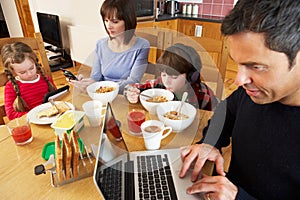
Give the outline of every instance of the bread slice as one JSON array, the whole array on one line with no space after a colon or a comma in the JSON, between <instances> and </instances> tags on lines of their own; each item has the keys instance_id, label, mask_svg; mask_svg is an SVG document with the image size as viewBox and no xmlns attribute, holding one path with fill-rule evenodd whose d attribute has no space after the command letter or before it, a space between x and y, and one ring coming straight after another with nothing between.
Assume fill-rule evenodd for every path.
<instances>
[{"instance_id":1,"label":"bread slice","mask_svg":"<svg viewBox=\"0 0 300 200\"><path fill-rule=\"evenodd\" d=\"M64 180L63 173L63 163L62 150L60 144L60 140L58 135L56 135L55 142L55 157L56 171L58 182L62 182Z\"/></svg>"},{"instance_id":2,"label":"bread slice","mask_svg":"<svg viewBox=\"0 0 300 200\"><path fill-rule=\"evenodd\" d=\"M67 112L65 111L72 109L63 101L57 101L59 102L55 102L56 108L57 108L59 113L61 114L65 112Z\"/></svg>"},{"instance_id":3,"label":"bread slice","mask_svg":"<svg viewBox=\"0 0 300 200\"><path fill-rule=\"evenodd\" d=\"M64 167L63 167L65 174L66 181L67 179L68 181L71 177L71 166L72 154L72 150L68 137L66 133L63 133L63 143L62 147L63 157L63 163Z\"/></svg>"},{"instance_id":4,"label":"bread slice","mask_svg":"<svg viewBox=\"0 0 300 200\"><path fill-rule=\"evenodd\" d=\"M37 118L46 117L51 117L59 113L59 111L55 106L51 106L50 108L43 110L37 113Z\"/></svg>"},{"instance_id":5,"label":"bread slice","mask_svg":"<svg viewBox=\"0 0 300 200\"><path fill-rule=\"evenodd\" d=\"M70 136L70 142L72 149L72 170L73 176L75 179L78 175L78 173L79 167L78 169L79 163L79 159L80 149L78 141L78 138L75 131L71 131Z\"/></svg>"}]
</instances>

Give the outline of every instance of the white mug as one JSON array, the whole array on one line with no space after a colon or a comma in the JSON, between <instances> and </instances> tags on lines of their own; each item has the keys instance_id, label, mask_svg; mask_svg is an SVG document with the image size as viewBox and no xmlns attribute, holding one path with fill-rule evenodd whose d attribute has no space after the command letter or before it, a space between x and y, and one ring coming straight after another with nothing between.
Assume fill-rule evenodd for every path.
<instances>
[{"instance_id":1,"label":"white mug","mask_svg":"<svg viewBox=\"0 0 300 200\"><path fill-rule=\"evenodd\" d=\"M155 150L160 148L160 144L162 139L166 138L172 131L172 128L168 126L165 126L163 122L156 120L147 120L141 124L141 128L144 140L145 146L147 150ZM168 130L166 133L164 132L167 130Z\"/></svg>"}]
</instances>

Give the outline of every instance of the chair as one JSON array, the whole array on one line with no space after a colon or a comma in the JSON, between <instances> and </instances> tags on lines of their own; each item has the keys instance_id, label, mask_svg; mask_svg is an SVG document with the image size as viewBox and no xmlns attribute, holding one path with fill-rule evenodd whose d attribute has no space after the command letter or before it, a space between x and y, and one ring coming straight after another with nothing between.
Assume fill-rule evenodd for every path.
<instances>
[{"instance_id":1,"label":"chair","mask_svg":"<svg viewBox=\"0 0 300 200\"><path fill-rule=\"evenodd\" d=\"M153 78L157 76L157 73L155 69L155 65L156 61L160 56L162 53L164 49L164 42L165 32L163 31L158 30L154 28L138 28L135 33L136 35L149 41L150 45L150 49L148 59L149 64L146 71L147 74L145 76L149 75L150 74L155 76L151 78Z\"/></svg>"},{"instance_id":2,"label":"chair","mask_svg":"<svg viewBox=\"0 0 300 200\"><path fill-rule=\"evenodd\" d=\"M224 95L224 83L227 63L228 55L229 54L228 49L227 42L215 39L204 37L198 37L182 35L179 34L175 35L169 32L166 32L165 39L164 43L166 47L176 43L182 43L186 45L192 46L199 54L201 58L202 62L201 79L209 85L212 84L212 89L215 88L215 94L219 99L223 99Z\"/></svg>"},{"instance_id":3,"label":"chair","mask_svg":"<svg viewBox=\"0 0 300 200\"><path fill-rule=\"evenodd\" d=\"M45 49L44 44L41 33L39 32L38 32L34 34L34 37L22 37L2 38L0 40L0 50L5 44L17 42L21 42L25 43L30 46L37 55L40 63L45 74L52 78L52 76ZM1 57L0 58L0 89L1 93L0 102L0 124L5 124L5 120L3 119L6 115L4 107L4 97L3 99L4 93L4 87L6 83L8 80L4 72L4 68L3 63Z\"/></svg>"}]
</instances>

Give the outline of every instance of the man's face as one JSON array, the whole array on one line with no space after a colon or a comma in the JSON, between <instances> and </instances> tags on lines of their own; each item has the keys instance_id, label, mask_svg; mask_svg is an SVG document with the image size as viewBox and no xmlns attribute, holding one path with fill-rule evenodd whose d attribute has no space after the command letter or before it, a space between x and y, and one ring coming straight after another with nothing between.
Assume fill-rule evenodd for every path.
<instances>
[{"instance_id":1,"label":"man's face","mask_svg":"<svg viewBox=\"0 0 300 200\"><path fill-rule=\"evenodd\" d=\"M255 103L261 104L265 104L277 101L287 105L295 105L300 106L300 53L299 51L295 60L296 64L290 69L288 59L285 54L268 49L264 43L265 41L262 33L245 32L229 36L230 54L232 58L238 65L238 71L235 82L239 86L243 86L246 92Z\"/></svg>"}]
</instances>

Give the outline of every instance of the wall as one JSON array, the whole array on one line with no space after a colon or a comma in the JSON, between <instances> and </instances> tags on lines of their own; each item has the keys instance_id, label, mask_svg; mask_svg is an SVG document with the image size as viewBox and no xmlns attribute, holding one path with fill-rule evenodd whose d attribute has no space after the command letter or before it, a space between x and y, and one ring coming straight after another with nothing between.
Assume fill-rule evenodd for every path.
<instances>
[{"instance_id":1,"label":"wall","mask_svg":"<svg viewBox=\"0 0 300 200\"><path fill-rule=\"evenodd\" d=\"M182 3L181 7L184 4L198 4L198 13L202 15L219 16L223 17L228 14L228 13L233 7L236 2L236 0L177 0Z\"/></svg>"},{"instance_id":2,"label":"wall","mask_svg":"<svg viewBox=\"0 0 300 200\"><path fill-rule=\"evenodd\" d=\"M101 5L104 0L88 0L88 2L80 0L36 0L29 0L33 19L35 26L36 31L39 31L37 19L36 14L37 11L47 13L54 14L58 15L60 19L62 35L64 46L68 51L69 49L72 59L81 63L86 63L86 61L90 56L94 49L96 41L102 37L106 36L106 34L99 11Z\"/></svg>"},{"instance_id":3,"label":"wall","mask_svg":"<svg viewBox=\"0 0 300 200\"><path fill-rule=\"evenodd\" d=\"M17 9L13 1L3 0L1 0L1 5L6 22L9 33L11 37L22 37L23 35L21 26L17 12Z\"/></svg>"},{"instance_id":4,"label":"wall","mask_svg":"<svg viewBox=\"0 0 300 200\"><path fill-rule=\"evenodd\" d=\"M94 49L96 41L106 35L105 31L99 11L101 5L104 0L90 0L86 1L80 0L28 0L35 29L35 31L39 31L38 23L37 19L36 12L41 12L58 15L60 19L63 43L65 48L70 52L73 60L83 63L86 58L88 58ZM23 35L16 8L13 0L1 0L1 4L3 11L9 29L10 37L22 37ZM78 50L72 49L73 46L80 49ZM71 36L77 36L74 38Z\"/></svg>"}]
</instances>

